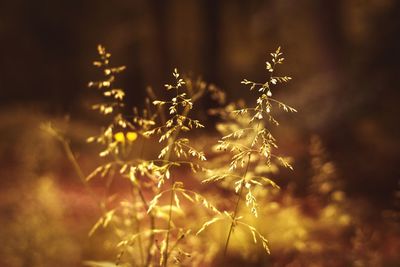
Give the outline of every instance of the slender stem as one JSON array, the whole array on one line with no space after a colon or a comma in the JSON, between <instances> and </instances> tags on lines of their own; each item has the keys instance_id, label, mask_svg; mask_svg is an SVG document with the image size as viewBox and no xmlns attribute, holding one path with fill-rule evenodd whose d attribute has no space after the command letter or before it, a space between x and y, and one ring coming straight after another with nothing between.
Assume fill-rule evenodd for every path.
<instances>
[{"instance_id":1,"label":"slender stem","mask_svg":"<svg viewBox=\"0 0 400 267\"><path fill-rule=\"evenodd\" d=\"M141 263L142 265L144 264L143 247L142 238L140 234L138 237L138 242L140 254ZM134 190L132 190L132 192L134 196L134 203L136 211L135 217L137 222L137 233L139 233L141 232L140 227L140 222L136 215L138 211L136 204L136 195L134 194ZM144 148L144 142L145 141L141 142L140 154L140 158L143 158ZM139 190L138 188L138 192L139 194Z\"/></svg>"},{"instance_id":2,"label":"slender stem","mask_svg":"<svg viewBox=\"0 0 400 267\"><path fill-rule=\"evenodd\" d=\"M242 194L244 186L244 182L246 178L246 174L247 175L250 163L252 154L253 152L257 152L256 150L250 149L249 152L248 158L245 171L242 178L242 184L238 193L238 197L236 203L233 216L232 218L232 222L230 228L225 245L224 252L224 257L226 257L228 247L231 235L235 225L235 222L237 215L239 207L239 204L242 197ZM260 126L260 120L257 124L256 130L256 134L255 138L257 137L257 133ZM254 138L253 141L254 143Z\"/></svg>"},{"instance_id":3,"label":"slender stem","mask_svg":"<svg viewBox=\"0 0 400 267\"><path fill-rule=\"evenodd\" d=\"M167 265L169 255L168 251L169 247L169 241L171 229L172 215L172 206L175 192L174 191L174 180L172 175L171 180L172 189L171 191L169 209L168 224L166 240L166 244L164 254L164 259L163 266L166 267ZM169 140L168 144L169 146L173 144L178 136L182 128L183 127L178 127L178 129L177 130ZM185 117L188 114L190 110L189 106L186 106L183 111L181 115ZM165 154L164 160L165 160L169 161L171 154L172 149L169 149L166 155ZM176 96L178 97L179 93L178 88L176 88ZM182 124L184 123L183 121Z\"/></svg>"},{"instance_id":4,"label":"slender stem","mask_svg":"<svg viewBox=\"0 0 400 267\"><path fill-rule=\"evenodd\" d=\"M233 229L235 225L235 222L239 208L239 204L242 197L243 187L244 189L244 185L243 183L246 177L248 170L252 154L250 153L248 157L248 161L247 162L245 171L243 175L242 182L242 184L238 193L238 197L236 203L232 220L228 234L224 249L224 257L226 257L228 247L230 239Z\"/></svg>"},{"instance_id":5,"label":"slender stem","mask_svg":"<svg viewBox=\"0 0 400 267\"><path fill-rule=\"evenodd\" d=\"M140 221L137 215L138 213L138 209L136 204L135 204L137 200L136 199L135 189L136 188L132 187L132 195L135 208L135 213L134 218L136 222L136 232L138 233L142 232L141 231ZM140 234L139 234L138 238L138 242L140 258L141 265L143 266L144 262L144 252L142 238Z\"/></svg>"},{"instance_id":6,"label":"slender stem","mask_svg":"<svg viewBox=\"0 0 400 267\"><path fill-rule=\"evenodd\" d=\"M151 232L152 239L151 237L150 239L147 251L147 257L145 266L150 266L150 263L152 258L151 249L154 243L154 236L152 231ZM145 198L140 186L137 183L137 188L139 195L139 196L143 203L146 210L148 210L149 206ZM148 215L149 215L150 226L151 230L155 230L155 219L151 211Z\"/></svg>"},{"instance_id":7,"label":"slender stem","mask_svg":"<svg viewBox=\"0 0 400 267\"><path fill-rule=\"evenodd\" d=\"M72 165L78 177L83 185L90 195L91 197L99 207L102 212L106 212L106 209L104 203L98 199L98 198L92 189L89 185L83 172L78 162L77 161L75 156L72 151L69 143L65 138L60 135L57 134L56 137L61 143L68 159Z\"/></svg>"},{"instance_id":8,"label":"slender stem","mask_svg":"<svg viewBox=\"0 0 400 267\"><path fill-rule=\"evenodd\" d=\"M146 252L147 254L146 263L142 266L150 266L150 263L152 259L151 249L154 243L154 238L153 231L151 231L155 229L155 220L154 216L152 212L148 213L150 228L150 234L151 238L150 238L148 247ZM149 209L149 205L144 196L144 194L139 183L135 181L132 184L137 191L140 199L141 200L145 210L147 211ZM138 238L138 244L139 242L141 260L142 264L144 263L143 256L143 248L141 235L139 235ZM143 158L144 151L144 147L145 139L141 144L140 153L139 158ZM117 156L116 161L116 162L120 164L125 164L129 162L127 162L121 161ZM124 251L120 254L119 259L121 258L124 252ZM137 228L137 232L139 233L141 228ZM136 203L135 199L135 195L134 198L134 203ZM118 266L119 265L119 261L118 260L117 265ZM131 194L134 194L133 190ZM139 223L139 220L137 220L137 223Z\"/></svg>"},{"instance_id":9,"label":"slender stem","mask_svg":"<svg viewBox=\"0 0 400 267\"><path fill-rule=\"evenodd\" d=\"M144 266L150 266L150 263L152 258L151 249L152 248L155 241L155 238L152 230L156 229L155 228L155 219L153 215L152 211L148 213L151 232L151 236L149 242L147 250L147 254L146 263ZM143 192L139 183L135 183L139 196L144 206L146 211L149 209L149 205L146 200L144 196ZM140 158L143 158L145 140L141 143L140 154Z\"/></svg>"},{"instance_id":10,"label":"slender stem","mask_svg":"<svg viewBox=\"0 0 400 267\"><path fill-rule=\"evenodd\" d=\"M171 228L172 216L172 206L175 193L174 190L174 184L173 177L171 177L172 190L171 190L169 207L168 224L166 240L166 244L164 254L164 261L163 266L165 267L167 266L168 258L169 254L168 253L169 241Z\"/></svg>"}]
</instances>

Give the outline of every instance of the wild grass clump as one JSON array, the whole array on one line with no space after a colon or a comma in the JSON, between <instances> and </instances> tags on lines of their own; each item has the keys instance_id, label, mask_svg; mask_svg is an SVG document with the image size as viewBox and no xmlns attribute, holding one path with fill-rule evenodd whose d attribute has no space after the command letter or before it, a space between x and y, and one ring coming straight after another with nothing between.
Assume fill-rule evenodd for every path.
<instances>
[{"instance_id":1,"label":"wild grass clump","mask_svg":"<svg viewBox=\"0 0 400 267\"><path fill-rule=\"evenodd\" d=\"M197 100L206 94L211 94L212 98L222 103L226 95L214 86L182 76L177 69L173 69L173 83L165 84L167 99L159 99L154 91L150 90L142 108L134 108L132 114L125 114L125 91L117 86L117 76L125 70L124 66L112 66L111 56L102 45L98 45L99 59L92 64L102 72L102 79L88 83L102 98L101 102L92 104L92 108L104 117L104 125L97 135L88 137L87 142L98 144L100 163L89 175L84 174L65 137L51 126L45 128L59 139L82 182L98 202L102 215L90 231L90 236L100 228L110 229L110 241L119 251L113 260L104 262L88 261L84 263L88 266L169 266L175 263L186 266L208 265L218 257L224 258L236 228L246 229L255 243L261 243L265 252L270 253L268 240L245 214L250 213L254 218L259 216L259 199L263 191L279 187L272 177L279 165L291 169L290 158L277 155L278 146L272 128L279 125L274 113L276 107L288 112L297 111L273 97L275 85L291 81L290 77L276 75L276 68L284 61L280 47L271 54L271 60L266 62L267 81L255 82L245 79L241 83L249 87L256 103L248 108L243 104L233 103L209 112L221 115L222 122L217 125L217 129L223 135L217 143L219 154L208 161L206 153L197 147L192 133L206 134L204 123L192 116ZM118 178L129 187L129 196L122 195L118 190L99 198L89 184L100 177L107 178L106 187ZM210 236L207 228L218 222L226 222L228 227L223 239L217 240ZM229 194L221 195L210 194L211 183L215 183L215 188L223 188ZM240 209L244 203L248 211ZM196 178L202 179L200 184Z\"/></svg>"}]
</instances>

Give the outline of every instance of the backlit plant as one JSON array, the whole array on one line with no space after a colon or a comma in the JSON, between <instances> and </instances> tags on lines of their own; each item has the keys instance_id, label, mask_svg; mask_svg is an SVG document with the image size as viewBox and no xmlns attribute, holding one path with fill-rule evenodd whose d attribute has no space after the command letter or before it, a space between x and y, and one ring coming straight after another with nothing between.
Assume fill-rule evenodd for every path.
<instances>
[{"instance_id":1,"label":"backlit plant","mask_svg":"<svg viewBox=\"0 0 400 267\"><path fill-rule=\"evenodd\" d=\"M204 152L195 148L190 139L192 130L203 131L204 125L190 116L197 100L207 93L220 102L225 99L225 94L214 86L207 86L203 81L196 81L181 76L177 69L173 70L174 83L164 85L170 97L166 100L158 99L152 90L148 91L149 96L145 100L145 107L141 109L133 108L133 114L123 114L126 110L124 106L125 91L115 86L116 77L125 67L113 67L110 63L111 56L102 45L98 45L99 60L94 61L94 66L101 70L103 78L89 83L89 87L97 89L102 97L102 101L91 106L105 117L107 122L98 135L89 137L86 141L97 143L101 148L99 155L103 161L89 175L85 176L71 150L68 141L57 131L50 127L46 128L63 143L66 152L79 176L92 195L96 195L90 188L88 182L96 177L108 177L108 187L118 176L130 185L130 198L120 198L117 191L98 202L103 214L90 231L91 236L99 227L112 229L113 237L112 242L119 251L114 262L104 262L88 261L84 263L89 266L167 266L173 263L192 266L208 264L218 252L216 244L211 244L204 232L213 223L226 220L230 223L223 249L225 255L233 232L238 225L246 228L252 235L254 242L261 242L265 250L269 253L268 241L256 227L246 222L240 212L240 205L243 200L253 216L258 217L257 191L266 186L278 187L266 174L274 173L277 164L292 169L288 158L278 156L275 151L277 147L276 141L270 130L272 125L278 126L278 122L273 115L275 105L287 112L296 112L296 110L272 97L272 89L276 84L288 82L292 78L285 76L275 76L275 67L283 62L282 54L279 48L272 54L272 61L265 64L269 79L262 83L243 80L243 84L250 86L250 90L256 93L256 103L254 107L247 108L243 104L231 104L221 111L223 120L216 128L224 135L218 142L218 148L222 153L221 160L212 159L208 165L204 164L206 157ZM237 195L228 207L218 208L221 204L218 198L211 199L206 192L210 182L219 182ZM203 178L202 188L187 186L187 181L194 177L194 173ZM191 205L197 205L203 208L187 209ZM224 164L225 157L229 155L229 162ZM189 216L195 219L186 219L184 215Z\"/></svg>"},{"instance_id":2,"label":"backlit plant","mask_svg":"<svg viewBox=\"0 0 400 267\"><path fill-rule=\"evenodd\" d=\"M235 105L228 106L224 113L227 118L234 120L229 124L221 125L220 130L226 134L218 141L218 150L232 154L228 167L222 167L218 170L210 170L211 176L203 182L213 182L229 180L228 184L231 184L234 191L237 195L232 212L224 212L224 214L207 222L201 230L213 223L219 220L223 220L227 219L231 222L224 248L224 253L226 255L232 232L236 226L242 226L248 229L252 235L255 243L260 240L266 252L270 253L267 240L256 228L242 220L243 217L239 215L239 206L244 197L246 205L254 216L258 217L258 205L256 195L254 194L255 188L268 186L279 187L270 178L257 174L259 165L267 167L260 172L268 172L271 167L273 160L284 167L292 169L288 159L277 155L275 151L278 147L270 129L271 127L280 125L273 115L273 107L277 106L287 112L296 112L296 110L272 97L272 88L278 83L285 83L292 79L287 76L275 76L275 68L284 61L280 47L274 53L270 53L272 57L271 62L266 61L266 69L269 76L267 81L261 83L243 79L242 84L250 86L250 90L257 94L255 107L240 107L236 109Z\"/></svg>"}]
</instances>

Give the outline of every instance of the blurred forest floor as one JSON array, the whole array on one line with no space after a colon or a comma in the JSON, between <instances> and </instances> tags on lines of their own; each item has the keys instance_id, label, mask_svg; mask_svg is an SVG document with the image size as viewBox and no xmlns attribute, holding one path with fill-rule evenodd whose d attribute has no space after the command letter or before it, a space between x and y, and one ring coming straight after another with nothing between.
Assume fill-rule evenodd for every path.
<instances>
[{"instance_id":1,"label":"blurred forest floor","mask_svg":"<svg viewBox=\"0 0 400 267\"><path fill-rule=\"evenodd\" d=\"M73 171L63 152L59 143L39 128L40 124L50 120L60 127L66 130L72 141L73 149L77 152L78 160L86 172L91 171L96 165L94 158L96 151L82 141L95 131L95 125L77 121L71 122L64 118L55 118L36 112L11 111L1 117L3 123L0 132L0 137L8 142L2 142L0 151L1 167L0 221L1 225L0 236L3 241L0 246L0 265L9 267L28 266L81 266L83 260L113 260L117 252L111 242L107 242L107 229L101 231L89 238L87 234L100 215L100 211ZM369 200L367 195L354 197L346 193L334 163L330 161L320 139L315 136L311 140L309 154L303 156L308 158L309 177L303 177L307 182L307 192L296 193L296 183L292 182L282 186L282 191L273 193L262 205L261 215L264 219L259 222L255 221L270 240L272 255L267 257L244 238L233 243L233 249L237 251L236 258L232 258L231 266L398 266L400 259L398 252L400 248L400 237L399 210L387 209L380 209ZM127 188L117 184L113 185L123 200ZM91 184L100 197L105 193L97 181ZM393 204L399 201L399 191L393 190ZM225 229L215 228L215 234ZM219 266L217 258L213 266ZM23 119L24 124L17 123Z\"/></svg>"}]
</instances>

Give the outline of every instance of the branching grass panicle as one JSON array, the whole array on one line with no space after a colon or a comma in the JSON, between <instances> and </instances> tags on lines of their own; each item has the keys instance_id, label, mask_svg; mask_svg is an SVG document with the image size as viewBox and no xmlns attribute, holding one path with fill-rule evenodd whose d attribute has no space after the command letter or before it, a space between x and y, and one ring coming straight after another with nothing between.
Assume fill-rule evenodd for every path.
<instances>
[{"instance_id":1,"label":"branching grass panicle","mask_svg":"<svg viewBox=\"0 0 400 267\"><path fill-rule=\"evenodd\" d=\"M243 226L251 232L255 243L260 240L266 252L270 253L267 240L256 228L242 221L239 215L240 205L241 201L244 200L251 213L256 217L258 216L258 207L257 198L253 192L253 188L269 186L278 187L269 177L255 174L257 166L266 164L267 167L271 167L273 161L284 167L292 169L289 160L287 158L277 155L275 151L278 147L275 138L272 134L271 127L280 125L273 114L274 107L276 106L287 112L296 112L295 109L274 98L272 92L273 87L279 83L285 83L291 80L291 77L285 76L276 76L275 71L276 67L284 62L280 47L273 53L271 53L271 62L266 61L266 70L269 75L269 79L264 82L255 82L245 79L241 83L250 86L250 91L256 92L256 105L253 107L242 107L238 109L232 109L232 105L227 107L227 116L236 122L235 127L227 126L229 133L225 134L218 142L218 149L223 152L232 154L230 160L228 169L216 170L210 170L211 176L202 182L213 182L222 181L228 179L232 182L233 190L237 195L232 212L225 212L224 214L230 222L230 226L224 248L224 255L226 255L234 228L238 226ZM203 226L208 226L218 220L214 218L208 222ZM227 129L221 129L226 132Z\"/></svg>"}]
</instances>

